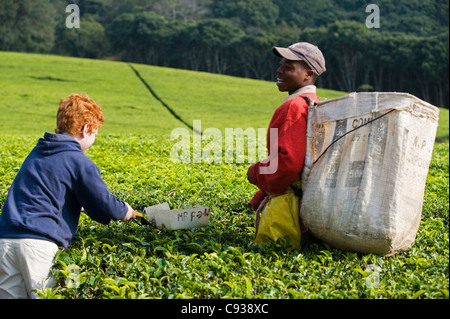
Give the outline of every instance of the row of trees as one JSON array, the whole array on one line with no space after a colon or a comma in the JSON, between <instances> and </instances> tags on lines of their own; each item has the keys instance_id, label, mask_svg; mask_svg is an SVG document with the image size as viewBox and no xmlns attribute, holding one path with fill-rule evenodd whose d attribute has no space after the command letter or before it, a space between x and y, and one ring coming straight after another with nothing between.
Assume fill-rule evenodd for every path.
<instances>
[{"instance_id":1,"label":"row of trees","mask_svg":"<svg viewBox=\"0 0 450 319\"><path fill-rule=\"evenodd\" d=\"M319 78L318 86L345 91L367 90L408 92L441 107L448 107L449 80L448 76L449 46L448 19L448 0L427 1L411 0L400 0L395 2L384 0L377 1L380 11L380 28L368 28L365 23L369 13L365 12L366 1L360 0L177 0L49 0L45 1L21 0L0 0L0 50L7 50L51 53L91 58L106 58L269 80L274 80L278 60L271 52L271 46L286 46L299 41L306 41L317 44L325 55L328 71ZM66 6L72 3L77 4L81 11L81 27L71 29L66 27Z\"/></svg>"}]
</instances>

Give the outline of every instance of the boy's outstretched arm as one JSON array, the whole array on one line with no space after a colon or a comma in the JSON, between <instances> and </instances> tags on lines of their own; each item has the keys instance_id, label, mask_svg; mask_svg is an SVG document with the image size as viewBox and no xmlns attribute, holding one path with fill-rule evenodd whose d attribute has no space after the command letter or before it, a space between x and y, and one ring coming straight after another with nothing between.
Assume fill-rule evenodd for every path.
<instances>
[{"instance_id":1,"label":"boy's outstretched arm","mask_svg":"<svg viewBox=\"0 0 450 319\"><path fill-rule=\"evenodd\" d=\"M134 211L130 205L126 202L125 203L128 208L127 214L126 215L124 219L122 220L124 221L131 220L129 219L134 219L136 217Z\"/></svg>"}]
</instances>

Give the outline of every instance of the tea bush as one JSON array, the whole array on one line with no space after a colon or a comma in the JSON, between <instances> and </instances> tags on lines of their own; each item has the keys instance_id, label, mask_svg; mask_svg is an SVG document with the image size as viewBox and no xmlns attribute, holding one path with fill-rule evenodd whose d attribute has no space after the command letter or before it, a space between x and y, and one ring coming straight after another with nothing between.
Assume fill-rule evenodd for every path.
<instances>
[{"instance_id":1,"label":"tea bush","mask_svg":"<svg viewBox=\"0 0 450 319\"><path fill-rule=\"evenodd\" d=\"M448 298L449 262L448 217L449 143L436 144L427 182L421 223L415 243L408 251L386 258L369 254L365 255L338 250L312 237L300 250L286 251L287 243L282 240L264 247L254 246L254 213L246 203L257 189L246 180L246 173L249 163L237 164L216 164L175 162L169 158L173 141L166 137L138 135L101 135L87 153L100 168L104 179L113 193L128 202L137 210L162 202L168 202L172 209L199 204L212 207L209 227L189 230L160 230L131 221L101 225L82 214L77 234L68 249L59 252L52 271L59 284L56 289L40 292L42 298L127 298L131 299L156 298L380 298ZM25 157L38 140L34 137L0 136L0 205L4 203L8 189Z\"/></svg>"}]
</instances>

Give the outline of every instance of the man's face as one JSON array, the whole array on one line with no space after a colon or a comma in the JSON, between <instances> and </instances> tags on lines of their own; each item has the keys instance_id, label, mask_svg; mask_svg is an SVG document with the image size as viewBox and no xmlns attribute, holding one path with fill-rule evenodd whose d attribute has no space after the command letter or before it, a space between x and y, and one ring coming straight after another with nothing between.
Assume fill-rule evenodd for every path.
<instances>
[{"instance_id":1,"label":"man's face","mask_svg":"<svg viewBox=\"0 0 450 319\"><path fill-rule=\"evenodd\" d=\"M308 69L304 66L303 62L299 61L293 61L282 58L280 62L280 66L277 70L277 84L279 91L287 91L291 94L300 88L307 85L312 84L311 79L312 75L312 71Z\"/></svg>"}]
</instances>

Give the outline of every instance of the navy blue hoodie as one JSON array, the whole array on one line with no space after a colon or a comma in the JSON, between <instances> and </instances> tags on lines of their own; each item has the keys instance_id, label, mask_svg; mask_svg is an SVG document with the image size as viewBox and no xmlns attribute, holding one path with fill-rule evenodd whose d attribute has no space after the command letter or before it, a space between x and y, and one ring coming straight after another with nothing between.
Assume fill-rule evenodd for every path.
<instances>
[{"instance_id":1,"label":"navy blue hoodie","mask_svg":"<svg viewBox=\"0 0 450 319\"><path fill-rule=\"evenodd\" d=\"M53 134L46 132L25 160L11 186L0 216L0 238L29 238L49 240L64 248L68 246L76 231L82 206L94 221L106 224L113 220L122 220L126 215L128 209L125 203L111 194L107 186L102 179L98 167L81 150L80 144L71 136L67 134Z\"/></svg>"}]
</instances>

